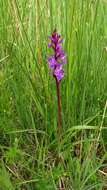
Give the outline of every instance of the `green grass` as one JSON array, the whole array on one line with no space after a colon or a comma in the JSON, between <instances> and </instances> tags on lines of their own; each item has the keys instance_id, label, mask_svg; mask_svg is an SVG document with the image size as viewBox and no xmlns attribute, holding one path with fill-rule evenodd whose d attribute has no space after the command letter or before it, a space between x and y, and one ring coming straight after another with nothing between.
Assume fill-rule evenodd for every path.
<instances>
[{"instance_id":1,"label":"green grass","mask_svg":"<svg viewBox=\"0 0 107 190\"><path fill-rule=\"evenodd\" d=\"M60 187L62 182L65 190L107 190L107 52L105 48L107 45L107 0L29 0L1 0L0 3L0 92L0 190L62 190ZM54 79L49 75L49 71L46 62L46 57L49 52L47 47L48 37L55 27L64 38L64 49L67 55L67 63L64 67L65 75L61 82L60 86L62 115L62 140L60 145L57 140L57 102L55 84Z\"/></svg>"}]
</instances>

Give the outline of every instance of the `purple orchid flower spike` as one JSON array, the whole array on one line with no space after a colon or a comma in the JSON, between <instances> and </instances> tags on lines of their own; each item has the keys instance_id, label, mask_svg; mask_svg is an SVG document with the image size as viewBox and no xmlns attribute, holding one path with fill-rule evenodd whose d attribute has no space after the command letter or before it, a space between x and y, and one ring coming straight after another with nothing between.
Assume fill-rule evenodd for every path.
<instances>
[{"instance_id":1,"label":"purple orchid flower spike","mask_svg":"<svg viewBox=\"0 0 107 190\"><path fill-rule=\"evenodd\" d=\"M50 54L47 60L48 65L49 67L52 71L53 77L55 78L56 82L56 91L57 95L58 111L58 136L61 141L61 132L60 130L62 122L61 116L61 112L60 97L59 85L61 80L64 76L64 74L63 65L66 64L66 56L63 49L62 45L63 39L60 34L57 33L56 29L55 29L49 38L50 42L49 40L48 47L51 48L52 48L53 52L54 53Z\"/></svg>"},{"instance_id":2,"label":"purple orchid flower spike","mask_svg":"<svg viewBox=\"0 0 107 190\"><path fill-rule=\"evenodd\" d=\"M53 70L53 75L58 81L58 82L63 78L64 74L64 70L62 68L63 65L66 64L66 58L65 54L63 50L62 44L63 40L63 38L61 38L60 33L59 35L55 29L54 31L51 35L50 37L49 35L50 42L48 43L48 47L51 48L52 48L53 52L54 53L50 55L47 60L49 68Z\"/></svg>"}]
</instances>

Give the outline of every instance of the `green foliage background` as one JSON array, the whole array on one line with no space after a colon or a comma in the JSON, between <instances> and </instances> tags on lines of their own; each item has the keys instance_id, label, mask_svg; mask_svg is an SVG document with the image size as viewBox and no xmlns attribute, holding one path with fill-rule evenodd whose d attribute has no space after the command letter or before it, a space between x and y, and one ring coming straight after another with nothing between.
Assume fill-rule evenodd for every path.
<instances>
[{"instance_id":1,"label":"green foliage background","mask_svg":"<svg viewBox=\"0 0 107 190\"><path fill-rule=\"evenodd\" d=\"M62 181L66 190L103 190L104 187L107 188L107 136L106 132L107 126L107 47L107 0L10 0L0 0L0 93L0 187L1 190L50 190L58 189ZM62 115L62 135L63 139L60 146L57 141L57 102L55 84L54 79L50 76L46 61L49 51L47 47L48 36L56 27L58 31L64 38L64 47L67 57L67 65L65 65L65 76L61 82L60 86Z\"/></svg>"}]
</instances>

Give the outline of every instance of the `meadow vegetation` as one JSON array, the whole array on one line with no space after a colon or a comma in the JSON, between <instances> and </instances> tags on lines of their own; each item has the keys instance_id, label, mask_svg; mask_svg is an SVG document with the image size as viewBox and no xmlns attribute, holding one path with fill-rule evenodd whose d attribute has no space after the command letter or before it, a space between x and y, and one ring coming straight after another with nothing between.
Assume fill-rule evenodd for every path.
<instances>
[{"instance_id":1,"label":"meadow vegetation","mask_svg":"<svg viewBox=\"0 0 107 190\"><path fill-rule=\"evenodd\" d=\"M107 1L105 0L0 0L0 190L107 190ZM67 63L64 67L65 75L60 84L61 103L62 113L62 140L59 144L57 133L57 101L55 85L55 81L49 73L47 62L47 55L49 54L48 41L48 36L52 33L55 28L64 37L64 50L67 56Z\"/></svg>"}]
</instances>

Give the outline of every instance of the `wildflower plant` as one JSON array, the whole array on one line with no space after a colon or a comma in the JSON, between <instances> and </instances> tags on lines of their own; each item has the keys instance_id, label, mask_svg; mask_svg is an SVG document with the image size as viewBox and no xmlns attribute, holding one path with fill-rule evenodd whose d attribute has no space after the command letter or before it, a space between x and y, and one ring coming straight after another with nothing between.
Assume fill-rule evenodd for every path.
<instances>
[{"instance_id":1,"label":"wildflower plant","mask_svg":"<svg viewBox=\"0 0 107 190\"><path fill-rule=\"evenodd\" d=\"M61 109L60 96L59 85L61 80L64 76L64 74L63 65L66 64L66 56L62 46L63 39L60 34L58 34L57 30L56 32L56 28L51 35L50 37L49 35L49 40L48 47L52 49L52 54L49 55L47 59L47 61L49 68L50 69L52 70L52 74L55 79L56 83L56 91L57 95L58 109L58 127L59 131L60 131L62 119L61 118Z\"/></svg>"}]
</instances>

